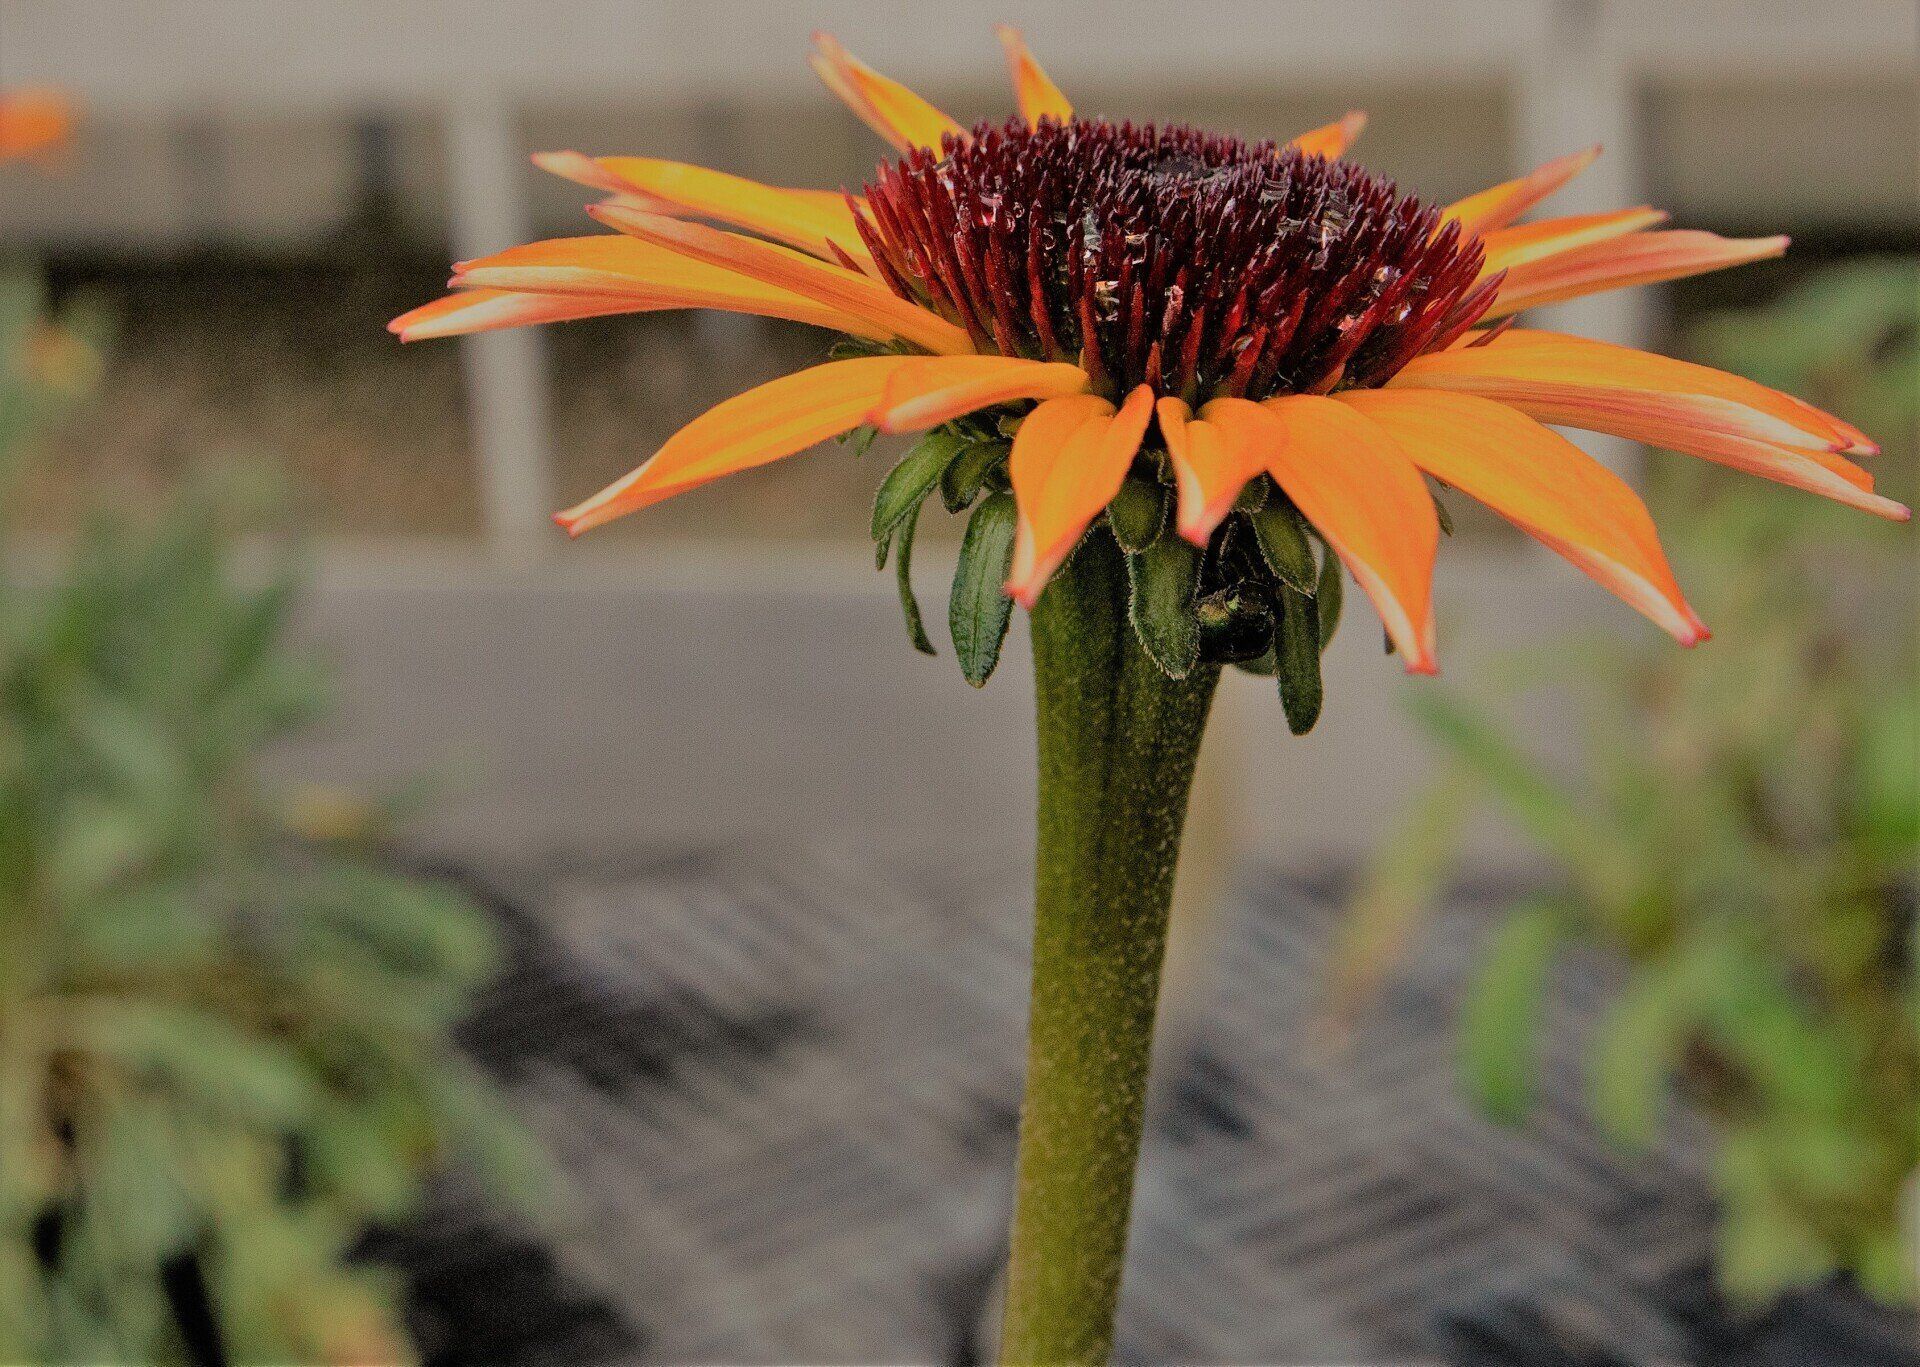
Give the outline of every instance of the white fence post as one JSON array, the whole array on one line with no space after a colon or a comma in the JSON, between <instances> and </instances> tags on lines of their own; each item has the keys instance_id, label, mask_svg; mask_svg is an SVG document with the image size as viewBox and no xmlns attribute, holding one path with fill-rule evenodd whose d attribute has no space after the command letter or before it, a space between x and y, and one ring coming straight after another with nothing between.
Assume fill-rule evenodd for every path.
<instances>
[{"instance_id":1,"label":"white fence post","mask_svg":"<svg viewBox=\"0 0 1920 1367\"><path fill-rule=\"evenodd\" d=\"M482 488L485 536L492 552L521 561L537 554L552 534L551 420L543 338L537 329L521 328L462 338L468 418ZM453 246L462 259L501 250L525 239L527 217L522 199L524 150L520 147L512 110L497 90L477 86L459 91L446 105L444 124L450 179L450 206Z\"/></svg>"}]
</instances>

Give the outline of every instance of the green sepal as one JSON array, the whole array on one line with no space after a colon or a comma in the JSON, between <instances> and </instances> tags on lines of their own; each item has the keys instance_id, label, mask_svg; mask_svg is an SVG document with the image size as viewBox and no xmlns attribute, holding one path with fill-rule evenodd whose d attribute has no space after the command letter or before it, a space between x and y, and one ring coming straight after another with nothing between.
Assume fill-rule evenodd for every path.
<instances>
[{"instance_id":1,"label":"green sepal","mask_svg":"<svg viewBox=\"0 0 1920 1367\"><path fill-rule=\"evenodd\" d=\"M1316 601L1282 584L1277 595L1280 611L1275 638L1276 673L1283 707L1291 733L1299 736L1308 733L1318 720L1323 705L1323 684L1320 665L1319 616Z\"/></svg>"},{"instance_id":2,"label":"green sepal","mask_svg":"<svg viewBox=\"0 0 1920 1367\"><path fill-rule=\"evenodd\" d=\"M1257 677L1275 677L1278 668L1275 648L1270 647L1265 653L1253 658L1234 661L1235 666L1244 672Z\"/></svg>"},{"instance_id":3,"label":"green sepal","mask_svg":"<svg viewBox=\"0 0 1920 1367\"><path fill-rule=\"evenodd\" d=\"M1268 505L1272 488L1271 480L1267 476L1259 475L1247 481L1236 496L1232 506L1232 511L1252 513L1257 512Z\"/></svg>"},{"instance_id":4,"label":"green sepal","mask_svg":"<svg viewBox=\"0 0 1920 1367\"><path fill-rule=\"evenodd\" d=\"M1321 651L1325 651L1332 641L1340 619L1343 602L1343 579L1340 561L1331 548L1324 548L1317 590L1315 595Z\"/></svg>"},{"instance_id":5,"label":"green sepal","mask_svg":"<svg viewBox=\"0 0 1920 1367\"><path fill-rule=\"evenodd\" d=\"M1317 575L1306 521L1289 500L1273 500L1261 508L1248 514L1262 558L1286 586L1302 596L1313 597L1317 591Z\"/></svg>"},{"instance_id":6,"label":"green sepal","mask_svg":"<svg viewBox=\"0 0 1920 1367\"><path fill-rule=\"evenodd\" d=\"M962 449L963 441L943 428L929 433L913 446L888 474L877 491L871 522L871 534L876 543L876 569L885 565L890 539L939 481L942 474Z\"/></svg>"},{"instance_id":7,"label":"green sepal","mask_svg":"<svg viewBox=\"0 0 1920 1367\"><path fill-rule=\"evenodd\" d=\"M1167 488L1156 482L1140 479L1128 478L1107 508L1108 521L1118 544L1129 554L1139 553L1154 543L1165 525L1169 501Z\"/></svg>"},{"instance_id":8,"label":"green sepal","mask_svg":"<svg viewBox=\"0 0 1920 1367\"><path fill-rule=\"evenodd\" d=\"M1140 553L1125 557L1130 587L1129 616L1141 646L1160 669L1171 678L1183 679L1199 661L1200 629L1194 611L1202 561L1201 552L1180 537L1163 537Z\"/></svg>"},{"instance_id":9,"label":"green sepal","mask_svg":"<svg viewBox=\"0 0 1920 1367\"><path fill-rule=\"evenodd\" d=\"M954 458L941 475L940 482L942 501L948 512L957 513L972 505L993 479L1008 453L1009 448L1006 442L989 440L970 443Z\"/></svg>"},{"instance_id":10,"label":"green sepal","mask_svg":"<svg viewBox=\"0 0 1920 1367\"><path fill-rule=\"evenodd\" d=\"M864 457L878 436L878 428L870 424L864 424L841 435L838 439L842 444L848 447L856 460Z\"/></svg>"},{"instance_id":11,"label":"green sepal","mask_svg":"<svg viewBox=\"0 0 1920 1367\"><path fill-rule=\"evenodd\" d=\"M974 687L982 687L995 670L1011 619L1013 600L1003 591L1010 569L1018 514L1012 492L1003 490L987 495L970 517L962 543L951 592L949 608L949 628L964 679Z\"/></svg>"},{"instance_id":12,"label":"green sepal","mask_svg":"<svg viewBox=\"0 0 1920 1367\"><path fill-rule=\"evenodd\" d=\"M896 537L898 549L895 559L896 579L902 609L910 639L916 650L928 655L937 655L936 650L927 635L911 580L911 556L921 505L917 503L910 507L904 520L899 524Z\"/></svg>"},{"instance_id":13,"label":"green sepal","mask_svg":"<svg viewBox=\"0 0 1920 1367\"><path fill-rule=\"evenodd\" d=\"M1448 508L1436 491L1431 494L1439 527L1443 535L1450 537L1454 534L1454 525Z\"/></svg>"}]
</instances>

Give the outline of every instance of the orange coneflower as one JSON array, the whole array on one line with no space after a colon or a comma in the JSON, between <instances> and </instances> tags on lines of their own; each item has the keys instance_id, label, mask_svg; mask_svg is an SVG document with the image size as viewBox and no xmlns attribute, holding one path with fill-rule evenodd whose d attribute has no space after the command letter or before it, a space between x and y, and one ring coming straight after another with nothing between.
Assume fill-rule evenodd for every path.
<instances>
[{"instance_id":1,"label":"orange coneflower","mask_svg":"<svg viewBox=\"0 0 1920 1367\"><path fill-rule=\"evenodd\" d=\"M75 121L72 105L65 95L51 88L20 88L0 93L0 162L27 157L47 157L61 151L70 143Z\"/></svg>"},{"instance_id":2,"label":"orange coneflower","mask_svg":"<svg viewBox=\"0 0 1920 1367\"><path fill-rule=\"evenodd\" d=\"M1079 117L1011 29L1002 29L1020 116L967 128L819 35L811 62L826 84L896 150L858 195L772 187L694 166L646 158L544 154L539 165L608 195L588 212L618 233L538 242L458 265L452 294L393 321L403 340L636 311L704 307L790 319L844 333L868 354L830 361L731 398L690 423L634 472L556 518L573 535L735 471L771 462L862 426L902 433L968 421L967 433L1013 433L1004 471L1019 513L1005 591L1028 607L1130 479L1171 486L1178 534L1217 557L1249 501L1289 502L1366 590L1409 671L1435 668L1430 583L1440 528L1427 476L1479 500L1561 554L1687 645L1707 634L1675 583L1645 506L1620 478L1544 424L1600 431L1704 457L1892 518L1908 517L1850 457L1878 449L1857 429L1796 399L1732 375L1620 346L1508 325L1521 310L1610 289L1672 279L1780 255L1785 237L1738 240L1662 227L1666 215L1648 208L1518 222L1598 154L1591 148L1442 208L1340 159L1365 122L1357 113L1278 146L1198 130Z\"/></svg>"}]
</instances>

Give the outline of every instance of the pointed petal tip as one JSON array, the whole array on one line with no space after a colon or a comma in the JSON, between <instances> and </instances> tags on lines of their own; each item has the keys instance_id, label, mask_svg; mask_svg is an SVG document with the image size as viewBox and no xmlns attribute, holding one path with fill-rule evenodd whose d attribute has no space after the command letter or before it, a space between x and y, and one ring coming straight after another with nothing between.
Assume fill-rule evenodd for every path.
<instances>
[{"instance_id":1,"label":"pointed petal tip","mask_svg":"<svg viewBox=\"0 0 1920 1367\"><path fill-rule=\"evenodd\" d=\"M1405 673L1411 676L1428 677L1437 677L1440 672L1438 661L1431 657L1426 657L1418 660L1409 659L1405 665Z\"/></svg>"}]
</instances>

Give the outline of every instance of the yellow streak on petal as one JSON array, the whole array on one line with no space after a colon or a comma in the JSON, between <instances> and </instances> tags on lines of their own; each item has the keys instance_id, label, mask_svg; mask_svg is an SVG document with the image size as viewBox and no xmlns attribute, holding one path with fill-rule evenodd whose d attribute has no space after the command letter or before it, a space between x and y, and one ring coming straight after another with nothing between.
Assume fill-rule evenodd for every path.
<instances>
[{"instance_id":1,"label":"yellow streak on petal","mask_svg":"<svg viewBox=\"0 0 1920 1367\"><path fill-rule=\"evenodd\" d=\"M1602 150L1597 144L1582 151L1551 160L1524 176L1488 188L1447 206L1441 222L1454 221L1459 222L1462 241L1511 224L1530 208L1563 186L1595 161Z\"/></svg>"},{"instance_id":2,"label":"yellow streak on petal","mask_svg":"<svg viewBox=\"0 0 1920 1367\"><path fill-rule=\"evenodd\" d=\"M489 289L461 290L404 313L390 322L387 327L404 343L534 324L558 322L671 307L611 296L539 294Z\"/></svg>"},{"instance_id":3,"label":"yellow streak on petal","mask_svg":"<svg viewBox=\"0 0 1920 1367\"><path fill-rule=\"evenodd\" d=\"M1644 206L1612 212L1555 218L1491 231L1482 236L1485 253L1481 276L1516 267L1574 248L1658 226L1670 217L1663 211Z\"/></svg>"},{"instance_id":4,"label":"yellow streak on petal","mask_svg":"<svg viewBox=\"0 0 1920 1367\"><path fill-rule=\"evenodd\" d=\"M887 78L853 56L830 35L820 31L813 34L814 51L808 62L826 85L866 124L903 154L923 147L940 154L944 134L964 139L965 131L956 121L901 84Z\"/></svg>"},{"instance_id":5,"label":"yellow streak on petal","mask_svg":"<svg viewBox=\"0 0 1920 1367\"><path fill-rule=\"evenodd\" d=\"M846 200L840 192L791 189L772 186L690 164L652 158L619 156L599 158L595 164L613 180L615 193L638 198L641 210L666 205L674 215L713 219L753 232L830 260L834 257L827 244L831 241L859 262L870 259Z\"/></svg>"},{"instance_id":6,"label":"yellow streak on petal","mask_svg":"<svg viewBox=\"0 0 1920 1367\"><path fill-rule=\"evenodd\" d=\"M1836 420L1800 400L1734 374L1645 351L1559 333L1512 328L1485 345L1435 353L1415 359L1389 382L1392 387L1454 390L1495 399L1536 414L1560 406L1591 415L1638 411L1685 428L1723 432L1763 441L1816 450L1843 449L1853 438Z\"/></svg>"},{"instance_id":7,"label":"yellow streak on petal","mask_svg":"<svg viewBox=\"0 0 1920 1367\"><path fill-rule=\"evenodd\" d=\"M1071 103L1033 57L1020 30L1002 23L995 30L1005 52L1021 116L1030 125L1036 125L1044 118L1051 118L1063 125L1071 121L1073 110Z\"/></svg>"},{"instance_id":8,"label":"yellow streak on petal","mask_svg":"<svg viewBox=\"0 0 1920 1367\"><path fill-rule=\"evenodd\" d=\"M1598 292L1666 281L1782 256L1790 240L1783 235L1753 239L1727 239L1698 229L1642 232L1596 242L1519 266L1509 272L1495 299L1483 317L1489 319Z\"/></svg>"},{"instance_id":9,"label":"yellow streak on petal","mask_svg":"<svg viewBox=\"0 0 1920 1367\"><path fill-rule=\"evenodd\" d=\"M914 357L875 357L832 362L780 378L720 403L681 429L650 460L584 502L555 515L555 521L572 536L734 472L762 465L797 453L862 424L893 373Z\"/></svg>"},{"instance_id":10,"label":"yellow streak on petal","mask_svg":"<svg viewBox=\"0 0 1920 1367\"><path fill-rule=\"evenodd\" d=\"M589 210L595 218L635 238L678 252L692 259L728 269L812 299L940 355L970 354L974 349L964 330L922 307L898 296L874 279L783 246L694 223L603 204Z\"/></svg>"},{"instance_id":11,"label":"yellow streak on petal","mask_svg":"<svg viewBox=\"0 0 1920 1367\"><path fill-rule=\"evenodd\" d=\"M657 243L617 234L537 241L456 266L455 286L560 295L585 295L627 299L633 309L703 308L784 318L880 341L892 340L898 332L863 315L739 271L700 260Z\"/></svg>"}]
</instances>

